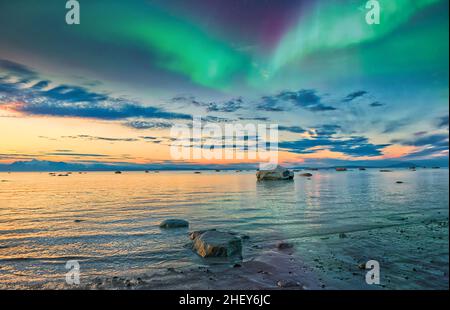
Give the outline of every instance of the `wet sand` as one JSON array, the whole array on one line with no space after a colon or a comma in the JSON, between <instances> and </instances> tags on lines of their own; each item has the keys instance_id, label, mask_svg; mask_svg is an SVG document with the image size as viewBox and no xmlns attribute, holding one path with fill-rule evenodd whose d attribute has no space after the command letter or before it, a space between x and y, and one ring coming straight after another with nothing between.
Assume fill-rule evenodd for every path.
<instances>
[{"instance_id":1,"label":"wet sand","mask_svg":"<svg viewBox=\"0 0 450 310\"><path fill-rule=\"evenodd\" d=\"M215 290L232 289L240 290L281 289L297 290L320 289L326 287L317 278L309 267L303 264L300 259L294 256L295 249L277 249L276 244L271 244L262 250L260 255L252 259L239 262L217 263L205 266L177 269L169 268L165 270L133 277L122 277L96 278L87 285L47 284L37 289L84 289L113 290L117 289L148 290L204 290L211 289Z\"/></svg>"}]
</instances>

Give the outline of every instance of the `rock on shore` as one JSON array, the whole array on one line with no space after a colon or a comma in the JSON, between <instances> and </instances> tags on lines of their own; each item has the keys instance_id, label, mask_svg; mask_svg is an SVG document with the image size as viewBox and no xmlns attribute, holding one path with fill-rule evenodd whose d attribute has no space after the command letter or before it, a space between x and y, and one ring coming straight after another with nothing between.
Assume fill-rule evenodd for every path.
<instances>
[{"instance_id":1,"label":"rock on shore","mask_svg":"<svg viewBox=\"0 0 450 310\"><path fill-rule=\"evenodd\" d=\"M228 257L237 256L242 257L242 239L238 236L232 233L227 232L223 232L215 230L209 230L205 231L195 231L190 234L190 239L193 240L192 248L202 257Z\"/></svg>"}]
</instances>

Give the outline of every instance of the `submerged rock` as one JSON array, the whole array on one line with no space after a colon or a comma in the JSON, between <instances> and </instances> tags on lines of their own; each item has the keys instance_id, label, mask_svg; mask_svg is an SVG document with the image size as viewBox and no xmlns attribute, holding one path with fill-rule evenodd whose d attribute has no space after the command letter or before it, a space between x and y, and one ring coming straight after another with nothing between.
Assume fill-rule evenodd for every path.
<instances>
[{"instance_id":1,"label":"submerged rock","mask_svg":"<svg viewBox=\"0 0 450 310\"><path fill-rule=\"evenodd\" d=\"M334 169L337 170L335 171L342 172L347 171L347 168L344 168L338 167Z\"/></svg>"},{"instance_id":2,"label":"submerged rock","mask_svg":"<svg viewBox=\"0 0 450 310\"><path fill-rule=\"evenodd\" d=\"M294 246L293 244L286 242L278 242L276 246L277 246L277 249L281 250L293 248Z\"/></svg>"},{"instance_id":3,"label":"submerged rock","mask_svg":"<svg viewBox=\"0 0 450 310\"><path fill-rule=\"evenodd\" d=\"M310 177L314 176L310 173L303 173L301 174L300 175L300 176L305 177Z\"/></svg>"},{"instance_id":4,"label":"submerged rock","mask_svg":"<svg viewBox=\"0 0 450 310\"><path fill-rule=\"evenodd\" d=\"M194 232L190 234L190 239L193 240L192 249L196 251L198 255L206 258L209 257L228 257L237 256L242 257L242 239L235 234L227 232L223 232L215 230L208 230L206 231L202 231Z\"/></svg>"},{"instance_id":5,"label":"submerged rock","mask_svg":"<svg viewBox=\"0 0 450 310\"><path fill-rule=\"evenodd\" d=\"M297 287L301 285L297 282L288 280L281 280L277 282L277 286L281 288Z\"/></svg>"},{"instance_id":6,"label":"submerged rock","mask_svg":"<svg viewBox=\"0 0 450 310\"><path fill-rule=\"evenodd\" d=\"M162 228L176 228L189 227L189 222L185 220L181 219L167 219L160 223L159 227Z\"/></svg>"},{"instance_id":7,"label":"submerged rock","mask_svg":"<svg viewBox=\"0 0 450 310\"><path fill-rule=\"evenodd\" d=\"M257 171L256 175L258 180L292 180L294 177L294 173L288 169L278 165L279 166L273 167L268 167L267 170L261 170Z\"/></svg>"}]
</instances>

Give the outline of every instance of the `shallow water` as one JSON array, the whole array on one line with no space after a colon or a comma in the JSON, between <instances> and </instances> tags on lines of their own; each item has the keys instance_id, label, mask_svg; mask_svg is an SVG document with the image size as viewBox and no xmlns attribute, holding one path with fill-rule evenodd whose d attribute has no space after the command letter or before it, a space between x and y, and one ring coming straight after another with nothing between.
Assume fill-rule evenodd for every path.
<instances>
[{"instance_id":1,"label":"shallow water","mask_svg":"<svg viewBox=\"0 0 450 310\"><path fill-rule=\"evenodd\" d=\"M109 172L74 173L67 177L53 177L46 173L0 173L0 288L27 288L51 282L65 282L65 263L69 260L78 259L81 269L81 281L88 282L97 277L136 275L170 267L198 266L206 263L184 246L187 242L186 229L166 231L158 229L159 222L167 218L182 218L190 221L190 230L213 228L236 231L251 236L245 247L244 260L259 254L254 245L263 245L280 240L295 242L296 254L311 267L329 288L358 289L448 289L448 205L449 183L448 169L420 169L414 172L403 169L382 173L377 168L364 171L313 171L312 179L296 176L294 181L280 181L256 182L255 172L204 172L197 174L190 172L162 172L158 173L128 172L119 175ZM357 265L372 259L380 262L381 286L370 286L365 283L365 272Z\"/></svg>"}]
</instances>

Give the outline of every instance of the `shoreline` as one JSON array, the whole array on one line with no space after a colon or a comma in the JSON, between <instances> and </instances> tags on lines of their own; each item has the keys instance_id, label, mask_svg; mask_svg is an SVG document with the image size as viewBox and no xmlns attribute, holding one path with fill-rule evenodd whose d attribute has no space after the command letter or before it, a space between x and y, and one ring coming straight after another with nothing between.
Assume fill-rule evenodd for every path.
<instances>
[{"instance_id":1,"label":"shoreline","mask_svg":"<svg viewBox=\"0 0 450 310\"><path fill-rule=\"evenodd\" d=\"M279 249L273 244L269 244L256 256L247 260L243 260L239 262L225 261L218 263L213 260L204 260L209 266L186 267L177 269L169 268L140 275L128 276L100 277L94 278L87 284L73 285L50 283L30 289L92 290L211 290L224 290L228 289L239 290L278 290L282 289L297 290L311 290L324 289L325 285L320 282L310 267L306 266L295 254L295 248Z\"/></svg>"}]
</instances>

